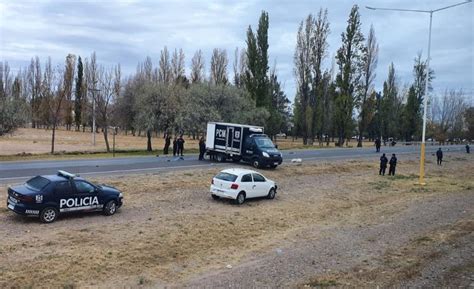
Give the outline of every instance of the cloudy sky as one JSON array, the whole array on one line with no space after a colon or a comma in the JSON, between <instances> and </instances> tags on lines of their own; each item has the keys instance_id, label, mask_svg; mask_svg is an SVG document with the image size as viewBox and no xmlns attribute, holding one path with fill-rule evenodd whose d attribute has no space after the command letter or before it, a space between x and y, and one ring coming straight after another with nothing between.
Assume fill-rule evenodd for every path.
<instances>
[{"instance_id":1,"label":"cloudy sky","mask_svg":"<svg viewBox=\"0 0 474 289\"><path fill-rule=\"evenodd\" d=\"M245 47L246 31L249 25L255 28L262 10L268 11L270 20L269 37L270 64L275 62L279 77L289 98L293 100L295 93L295 81L293 73L293 57L299 23L310 13L316 14L321 7L328 9L331 33L328 40L330 45L325 67L331 66L331 58L340 45L341 34L344 29L352 5L359 4L364 35L368 32L370 25L374 26L380 51L375 86L379 91L387 75L388 65L394 63L400 84L410 83L412 76L413 59L421 51L426 58L428 39L429 14L387 11L370 11L364 6L430 10L458 3L463 0L404 0L324 1L290 0L188 1L182 0L150 1L92 1L0 0L0 60L8 61L13 73L27 65L36 54L44 62L49 55L55 64L62 64L66 55L70 53L87 57L95 50L99 62L107 66L120 63L124 74L134 73L137 63L149 55L157 65L160 51L165 45L169 49L180 48L184 50L189 73L190 58L198 48L204 51L208 69L212 48L225 48L230 58L229 73L232 69L232 58L236 47ZM473 58L474 37L473 28L474 2L435 13L433 18L432 55L431 67L435 70L436 78L433 84L436 94L448 89L463 89L472 100L474 91Z\"/></svg>"}]
</instances>

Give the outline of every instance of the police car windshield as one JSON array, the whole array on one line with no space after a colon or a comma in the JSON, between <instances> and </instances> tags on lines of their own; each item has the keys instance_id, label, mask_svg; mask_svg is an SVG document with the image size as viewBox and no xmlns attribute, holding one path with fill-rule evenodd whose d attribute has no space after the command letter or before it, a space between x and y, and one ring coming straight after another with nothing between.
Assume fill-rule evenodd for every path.
<instances>
[{"instance_id":1,"label":"police car windshield","mask_svg":"<svg viewBox=\"0 0 474 289\"><path fill-rule=\"evenodd\" d=\"M270 139L266 138L256 138L255 141L256 141L256 145L261 148L274 148L274 145Z\"/></svg>"},{"instance_id":2,"label":"police car windshield","mask_svg":"<svg viewBox=\"0 0 474 289\"><path fill-rule=\"evenodd\" d=\"M237 176L232 174L222 172L218 174L215 178L226 181L233 182L237 179Z\"/></svg>"},{"instance_id":3,"label":"police car windshield","mask_svg":"<svg viewBox=\"0 0 474 289\"><path fill-rule=\"evenodd\" d=\"M49 180L45 178L38 176L27 181L26 184L27 187L32 190L38 191L42 190L45 186L49 184Z\"/></svg>"}]
</instances>

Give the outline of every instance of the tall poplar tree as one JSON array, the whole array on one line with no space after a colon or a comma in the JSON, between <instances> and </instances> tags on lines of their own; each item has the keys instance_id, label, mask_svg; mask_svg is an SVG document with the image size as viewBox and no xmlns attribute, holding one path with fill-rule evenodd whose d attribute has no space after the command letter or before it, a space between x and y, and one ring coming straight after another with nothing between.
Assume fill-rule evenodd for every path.
<instances>
[{"instance_id":1,"label":"tall poplar tree","mask_svg":"<svg viewBox=\"0 0 474 289\"><path fill-rule=\"evenodd\" d=\"M83 93L83 65L81 57L79 55L78 59L77 70L77 76L75 82L76 87L75 88L74 113L75 111L74 119L76 126L76 131L79 131L82 119L82 115Z\"/></svg>"},{"instance_id":2,"label":"tall poplar tree","mask_svg":"<svg viewBox=\"0 0 474 289\"><path fill-rule=\"evenodd\" d=\"M364 45L364 37L361 31L361 25L358 5L354 5L351 10L345 32L342 33L342 45L339 49L336 57L339 70L338 74L336 78L336 83L338 90L335 101L335 121L338 137L338 145L342 146L352 130L353 124L352 118L354 106L357 100L356 91L361 75L361 58Z\"/></svg>"}]
</instances>

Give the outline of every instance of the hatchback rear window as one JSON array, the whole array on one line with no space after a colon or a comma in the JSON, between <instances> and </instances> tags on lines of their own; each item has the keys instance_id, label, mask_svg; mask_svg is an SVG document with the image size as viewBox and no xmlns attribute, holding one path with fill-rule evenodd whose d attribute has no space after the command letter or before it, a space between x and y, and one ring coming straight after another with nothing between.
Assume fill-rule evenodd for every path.
<instances>
[{"instance_id":1,"label":"hatchback rear window","mask_svg":"<svg viewBox=\"0 0 474 289\"><path fill-rule=\"evenodd\" d=\"M215 178L226 181L233 182L237 179L237 175L235 175L227 173L222 172L218 174Z\"/></svg>"},{"instance_id":2,"label":"hatchback rear window","mask_svg":"<svg viewBox=\"0 0 474 289\"><path fill-rule=\"evenodd\" d=\"M31 179L26 182L27 187L33 190L39 191L43 189L46 185L48 185L50 181L44 177L38 176Z\"/></svg>"}]
</instances>

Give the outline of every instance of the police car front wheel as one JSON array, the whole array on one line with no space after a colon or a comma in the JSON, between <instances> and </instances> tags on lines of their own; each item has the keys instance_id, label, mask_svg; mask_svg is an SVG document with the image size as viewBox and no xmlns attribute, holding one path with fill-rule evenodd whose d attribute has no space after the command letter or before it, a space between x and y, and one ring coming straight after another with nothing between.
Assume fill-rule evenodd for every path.
<instances>
[{"instance_id":1,"label":"police car front wheel","mask_svg":"<svg viewBox=\"0 0 474 289\"><path fill-rule=\"evenodd\" d=\"M55 221L58 215L58 210L52 207L48 207L44 209L43 209L40 214L40 220L44 223L51 223Z\"/></svg>"},{"instance_id":2,"label":"police car front wheel","mask_svg":"<svg viewBox=\"0 0 474 289\"><path fill-rule=\"evenodd\" d=\"M115 201L113 200L110 201L105 204L103 211L105 215L109 216L115 214L116 210L117 210L117 206Z\"/></svg>"}]
</instances>

